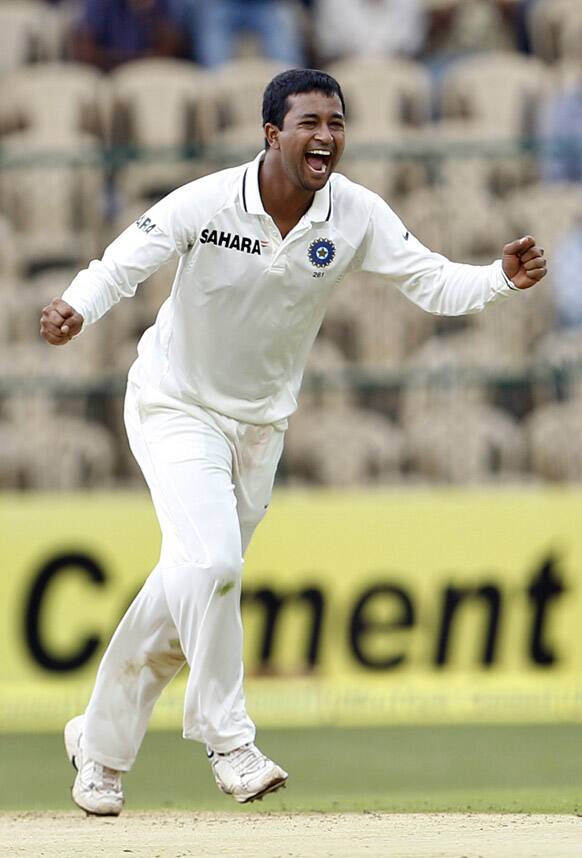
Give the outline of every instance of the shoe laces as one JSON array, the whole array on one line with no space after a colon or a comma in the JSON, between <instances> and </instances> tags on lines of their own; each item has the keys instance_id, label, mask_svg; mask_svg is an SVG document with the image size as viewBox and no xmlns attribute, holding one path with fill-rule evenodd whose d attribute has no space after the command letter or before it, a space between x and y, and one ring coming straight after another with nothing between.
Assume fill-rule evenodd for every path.
<instances>
[{"instance_id":1,"label":"shoe laces","mask_svg":"<svg viewBox=\"0 0 582 858\"><path fill-rule=\"evenodd\" d=\"M117 793L121 792L121 775L119 771L113 769L103 765L93 760L88 760L83 767L83 780L88 784L90 788L96 788L108 792L113 792Z\"/></svg>"},{"instance_id":2,"label":"shoe laces","mask_svg":"<svg viewBox=\"0 0 582 858\"><path fill-rule=\"evenodd\" d=\"M242 775L242 774L249 775L258 771L263 768L267 759L253 743L249 743L239 748L225 754L221 754L222 757L227 759L229 763L237 774Z\"/></svg>"}]
</instances>

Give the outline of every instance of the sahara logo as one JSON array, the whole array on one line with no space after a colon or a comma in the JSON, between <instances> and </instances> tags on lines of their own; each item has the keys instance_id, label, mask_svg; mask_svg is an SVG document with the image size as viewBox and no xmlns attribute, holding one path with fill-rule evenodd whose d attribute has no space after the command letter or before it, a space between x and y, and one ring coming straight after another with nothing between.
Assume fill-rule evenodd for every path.
<instances>
[{"instance_id":1,"label":"sahara logo","mask_svg":"<svg viewBox=\"0 0 582 858\"><path fill-rule=\"evenodd\" d=\"M203 244L209 243L219 247L224 247L230 249L235 249L242 252L261 255L261 246L267 244L253 238L240 236L240 235L222 231L203 229L200 235L200 243Z\"/></svg>"}]
</instances>

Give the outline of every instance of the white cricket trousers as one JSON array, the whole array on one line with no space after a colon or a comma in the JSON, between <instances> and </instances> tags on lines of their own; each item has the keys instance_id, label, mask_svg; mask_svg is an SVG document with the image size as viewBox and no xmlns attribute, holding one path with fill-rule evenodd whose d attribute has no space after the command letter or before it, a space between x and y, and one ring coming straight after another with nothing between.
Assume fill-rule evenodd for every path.
<instances>
[{"instance_id":1,"label":"white cricket trousers","mask_svg":"<svg viewBox=\"0 0 582 858\"><path fill-rule=\"evenodd\" d=\"M165 686L187 661L190 673L184 698L183 737L199 741L222 753L254 740L256 728L246 712L243 690L243 636L240 609L241 581L244 552L268 505L284 438L284 427L247 425L196 406L180 409L173 400L130 380L125 401L125 419L130 445L148 484L162 532L161 558L120 623L102 659L85 718L84 749L87 756L104 765L126 772L131 768L144 737L153 707Z\"/></svg>"}]
</instances>

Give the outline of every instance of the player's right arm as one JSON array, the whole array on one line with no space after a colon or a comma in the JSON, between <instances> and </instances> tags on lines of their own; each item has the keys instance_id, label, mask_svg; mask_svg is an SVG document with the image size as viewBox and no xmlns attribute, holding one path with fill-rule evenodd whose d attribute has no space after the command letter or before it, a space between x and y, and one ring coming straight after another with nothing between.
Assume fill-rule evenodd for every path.
<instances>
[{"instance_id":1,"label":"player's right arm","mask_svg":"<svg viewBox=\"0 0 582 858\"><path fill-rule=\"evenodd\" d=\"M172 258L187 252L194 240L188 214L188 191L183 187L157 204L122 233L106 250L101 260L93 260L89 266L78 274L60 299L56 297L41 313L41 336L52 345L64 345L85 326L94 323L122 298L133 296L139 284Z\"/></svg>"}]
</instances>

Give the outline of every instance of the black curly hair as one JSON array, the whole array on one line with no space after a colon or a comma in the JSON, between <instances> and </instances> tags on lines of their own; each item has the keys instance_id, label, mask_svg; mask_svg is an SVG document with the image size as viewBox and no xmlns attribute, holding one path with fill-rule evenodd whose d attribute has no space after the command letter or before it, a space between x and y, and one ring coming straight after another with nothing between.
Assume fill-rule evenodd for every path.
<instances>
[{"instance_id":1,"label":"black curly hair","mask_svg":"<svg viewBox=\"0 0 582 858\"><path fill-rule=\"evenodd\" d=\"M281 129L283 125L285 116L290 108L288 100L289 96L301 93L322 92L329 96L338 95L345 114L345 101L340 85L332 76L320 70L312 69L289 69L275 76L267 86L264 92L262 108L262 115L263 127L267 122Z\"/></svg>"}]
</instances>

